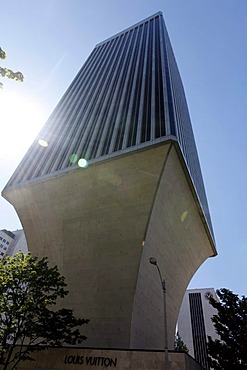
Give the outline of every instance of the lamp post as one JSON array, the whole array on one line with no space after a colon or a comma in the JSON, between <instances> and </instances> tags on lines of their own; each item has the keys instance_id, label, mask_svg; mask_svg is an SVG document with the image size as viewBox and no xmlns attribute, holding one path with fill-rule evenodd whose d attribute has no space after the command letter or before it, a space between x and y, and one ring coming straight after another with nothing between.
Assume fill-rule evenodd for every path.
<instances>
[{"instance_id":1,"label":"lamp post","mask_svg":"<svg viewBox=\"0 0 247 370\"><path fill-rule=\"evenodd\" d=\"M158 271L161 283L163 293L163 297L164 315L164 340L165 358L165 370L169 370L168 348L167 327L167 323L166 304L166 285L165 281L162 277L156 258L150 256L149 261L152 265L155 265Z\"/></svg>"}]
</instances>

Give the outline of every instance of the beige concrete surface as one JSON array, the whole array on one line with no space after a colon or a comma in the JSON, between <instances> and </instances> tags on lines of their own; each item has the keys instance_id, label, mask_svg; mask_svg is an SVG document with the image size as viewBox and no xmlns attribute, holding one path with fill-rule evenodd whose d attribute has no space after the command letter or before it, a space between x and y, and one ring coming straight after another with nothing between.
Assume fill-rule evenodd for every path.
<instances>
[{"instance_id":1,"label":"beige concrete surface","mask_svg":"<svg viewBox=\"0 0 247 370\"><path fill-rule=\"evenodd\" d=\"M86 345L90 347L107 348L128 348L163 349L163 305L162 292L156 268L147 261L152 255L158 259L161 271L167 283L167 308L169 348L172 349L177 317L184 292L192 276L206 258L214 254L209 238L177 153L172 144L164 143L160 145L92 164L89 168L73 170L14 189L6 190L4 195L14 206L22 222L29 248L33 254L41 257L48 255L51 265L57 264L61 273L65 275L70 293L62 305L74 309L75 315L90 319L90 324L83 329L88 337Z\"/></svg>"},{"instance_id":2,"label":"beige concrete surface","mask_svg":"<svg viewBox=\"0 0 247 370\"><path fill-rule=\"evenodd\" d=\"M153 256L157 259L162 276L166 283L167 313L169 348L173 347L175 328L180 307L186 288L195 272L208 256L212 255L213 251L196 205L174 147L173 147L165 164L153 206L145 240L139 271L133 308L131 332L131 348L162 348L164 335L163 316L163 294L157 269L149 263L149 257Z\"/></svg>"}]
</instances>

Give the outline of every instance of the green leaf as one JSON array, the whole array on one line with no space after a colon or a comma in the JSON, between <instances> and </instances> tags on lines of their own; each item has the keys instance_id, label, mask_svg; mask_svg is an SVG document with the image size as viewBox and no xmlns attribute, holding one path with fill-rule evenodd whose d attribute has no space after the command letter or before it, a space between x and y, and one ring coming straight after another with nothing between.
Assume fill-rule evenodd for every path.
<instances>
[{"instance_id":1,"label":"green leaf","mask_svg":"<svg viewBox=\"0 0 247 370\"><path fill-rule=\"evenodd\" d=\"M46 349L48 346L75 345L80 343L87 338L79 332L78 328L84 324L88 323L88 320L76 318L71 310L65 308L55 311L56 301L60 300L68 294L64 277L60 275L57 266L53 267L49 267L47 257L40 260L29 253L26 255L20 253L12 257L7 256L0 261L0 362L4 364L4 369L8 369L10 363L16 364L21 360L32 360L31 353L36 350ZM13 350L17 343L21 343L25 339L25 346L13 356ZM33 346L35 344L43 345L39 347Z\"/></svg>"}]
</instances>

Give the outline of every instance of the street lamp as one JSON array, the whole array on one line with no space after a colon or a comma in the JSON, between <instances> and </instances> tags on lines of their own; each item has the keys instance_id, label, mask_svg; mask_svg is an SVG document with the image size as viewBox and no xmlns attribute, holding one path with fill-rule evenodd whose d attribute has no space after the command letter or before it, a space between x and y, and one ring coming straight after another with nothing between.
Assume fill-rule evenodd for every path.
<instances>
[{"instance_id":1,"label":"street lamp","mask_svg":"<svg viewBox=\"0 0 247 370\"><path fill-rule=\"evenodd\" d=\"M165 370L169 370L168 348L167 329L167 323L166 304L166 285L165 281L162 277L156 258L150 256L149 261L151 264L156 266L158 271L161 283L163 293L163 297L164 315L164 340L165 358Z\"/></svg>"}]
</instances>

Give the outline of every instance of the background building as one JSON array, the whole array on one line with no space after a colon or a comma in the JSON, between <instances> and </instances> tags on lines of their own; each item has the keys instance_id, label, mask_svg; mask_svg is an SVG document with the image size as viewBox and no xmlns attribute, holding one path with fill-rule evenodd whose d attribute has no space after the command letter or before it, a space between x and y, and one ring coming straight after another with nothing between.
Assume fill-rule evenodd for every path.
<instances>
[{"instance_id":1,"label":"background building","mask_svg":"<svg viewBox=\"0 0 247 370\"><path fill-rule=\"evenodd\" d=\"M0 230L0 258L3 258L7 253L11 244L13 243L15 235L11 232L4 229L5 230Z\"/></svg>"},{"instance_id":2,"label":"background building","mask_svg":"<svg viewBox=\"0 0 247 370\"><path fill-rule=\"evenodd\" d=\"M216 254L212 227L199 163L184 91L161 12L152 16L105 41L97 45L66 92L4 189L3 196L12 203L20 216L31 252L39 257L48 256L51 262L57 265L67 281L70 293L67 299L67 305L74 309L76 315L89 318L87 346L102 348L128 348L163 349L163 300L159 277L149 262L149 257L156 256L167 287L167 307L169 347L173 348L175 329L178 313L186 287L197 269L207 258Z\"/></svg>"},{"instance_id":3,"label":"background building","mask_svg":"<svg viewBox=\"0 0 247 370\"><path fill-rule=\"evenodd\" d=\"M3 229L5 230L0 230L0 258L3 258L5 255L12 256L20 251L24 253L28 253L28 249L26 240L24 232L21 228L21 230L10 231Z\"/></svg>"},{"instance_id":4,"label":"background building","mask_svg":"<svg viewBox=\"0 0 247 370\"><path fill-rule=\"evenodd\" d=\"M206 288L202 289L190 289L186 291L183 300L180 310L178 320L178 330L182 339L189 349L189 354L193 357L207 369L209 369L207 362L207 336L210 336L214 339L218 339L214 326L211 320L212 316L217 314L217 310L209 304L208 299L212 295L216 300L217 298L216 294L213 288Z\"/></svg>"}]
</instances>

